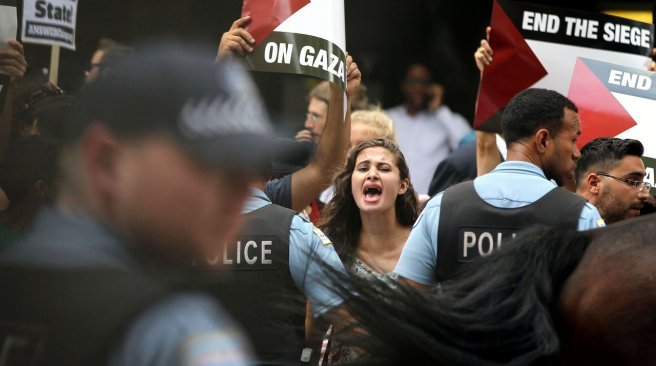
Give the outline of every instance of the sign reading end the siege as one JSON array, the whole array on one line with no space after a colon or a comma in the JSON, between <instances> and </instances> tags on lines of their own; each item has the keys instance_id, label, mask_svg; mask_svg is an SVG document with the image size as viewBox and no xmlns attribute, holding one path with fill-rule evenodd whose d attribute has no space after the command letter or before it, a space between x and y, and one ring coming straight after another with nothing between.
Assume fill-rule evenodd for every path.
<instances>
[{"instance_id":1,"label":"sign reading end the siege","mask_svg":"<svg viewBox=\"0 0 656 366\"><path fill-rule=\"evenodd\" d=\"M75 50L75 37L77 6L77 0L24 0L22 30L21 38L23 42L30 43L57 46L60 46L71 50Z\"/></svg>"}]
</instances>

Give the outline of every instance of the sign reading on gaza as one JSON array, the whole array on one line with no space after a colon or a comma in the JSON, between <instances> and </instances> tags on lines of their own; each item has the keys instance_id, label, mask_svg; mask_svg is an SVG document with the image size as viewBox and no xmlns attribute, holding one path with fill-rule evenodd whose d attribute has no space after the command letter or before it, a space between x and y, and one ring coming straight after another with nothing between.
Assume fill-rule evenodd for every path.
<instances>
[{"instance_id":1,"label":"sign reading on gaza","mask_svg":"<svg viewBox=\"0 0 656 366\"><path fill-rule=\"evenodd\" d=\"M650 61L654 36L654 25L598 13L593 13L501 0L495 0L492 13L490 43L494 52L493 61L484 71L482 76L474 125L476 129L498 132L499 128L498 122L500 113L513 96L527 88L534 87L553 89L567 96L577 59L581 57L646 70Z\"/></svg>"},{"instance_id":2,"label":"sign reading on gaza","mask_svg":"<svg viewBox=\"0 0 656 366\"><path fill-rule=\"evenodd\" d=\"M23 13L22 32L21 37L23 42L28 43L51 45L56 45L73 50L75 50L75 35L77 8L77 0L24 0Z\"/></svg>"},{"instance_id":3,"label":"sign reading on gaza","mask_svg":"<svg viewBox=\"0 0 656 366\"><path fill-rule=\"evenodd\" d=\"M242 16L251 15L251 24L246 28L254 37L256 44L253 52L246 57L246 63L252 70L270 72L291 73L312 76L333 82L344 90L346 89L344 7L343 0L244 0Z\"/></svg>"}]
</instances>

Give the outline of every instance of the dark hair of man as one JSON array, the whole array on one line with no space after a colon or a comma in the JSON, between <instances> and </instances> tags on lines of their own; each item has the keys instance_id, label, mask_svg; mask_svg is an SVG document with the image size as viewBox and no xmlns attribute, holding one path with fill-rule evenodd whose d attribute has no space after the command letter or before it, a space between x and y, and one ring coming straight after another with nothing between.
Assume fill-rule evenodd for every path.
<instances>
[{"instance_id":1,"label":"dark hair of man","mask_svg":"<svg viewBox=\"0 0 656 366\"><path fill-rule=\"evenodd\" d=\"M608 172L614 168L624 157L629 156L643 157L644 149L642 144L639 140L602 137L595 139L586 144L581 150L581 156L576 165L576 179L577 185L584 180L586 175L593 171L598 172Z\"/></svg>"},{"instance_id":2,"label":"dark hair of man","mask_svg":"<svg viewBox=\"0 0 656 366\"><path fill-rule=\"evenodd\" d=\"M335 177L333 185L335 195L322 211L321 228L333 242L338 253L342 259L347 259L357 243L362 224L359 209L352 195L351 177L355 169L357 158L363 150L373 147L383 147L392 153L396 159L395 163L400 172L400 180L410 179L408 166L404 157L397 144L387 139L376 139L364 141L352 150L347 159L347 163ZM397 196L395 207L397 220L402 226L411 227L417 218L418 214L418 202L411 182L406 192Z\"/></svg>"},{"instance_id":3,"label":"dark hair of man","mask_svg":"<svg viewBox=\"0 0 656 366\"><path fill-rule=\"evenodd\" d=\"M102 38L99 42L98 49L103 52L102 60L101 61L103 65L109 66L132 54L135 50L133 48L108 38Z\"/></svg>"},{"instance_id":4,"label":"dark hair of man","mask_svg":"<svg viewBox=\"0 0 656 366\"><path fill-rule=\"evenodd\" d=\"M515 96L508 104L503 113L501 121L501 126L504 138L508 145L532 136L539 130L544 128L547 129L552 137L557 136L563 125L564 112L566 108L578 113L578 110L574 103L559 93L552 90L533 88L524 91Z\"/></svg>"},{"instance_id":5,"label":"dark hair of man","mask_svg":"<svg viewBox=\"0 0 656 366\"><path fill-rule=\"evenodd\" d=\"M329 105L330 103L331 94L330 83L326 81L321 82L312 88L308 94L307 98L308 102L313 98L323 102Z\"/></svg>"},{"instance_id":6,"label":"dark hair of man","mask_svg":"<svg viewBox=\"0 0 656 366\"><path fill-rule=\"evenodd\" d=\"M31 136L16 140L9 148L5 159L0 166L0 185L9 199L11 204L18 202L25 198L34 187L37 182L42 181L46 183L49 187L53 186L58 171L57 160L57 143L50 139L38 136Z\"/></svg>"}]
</instances>

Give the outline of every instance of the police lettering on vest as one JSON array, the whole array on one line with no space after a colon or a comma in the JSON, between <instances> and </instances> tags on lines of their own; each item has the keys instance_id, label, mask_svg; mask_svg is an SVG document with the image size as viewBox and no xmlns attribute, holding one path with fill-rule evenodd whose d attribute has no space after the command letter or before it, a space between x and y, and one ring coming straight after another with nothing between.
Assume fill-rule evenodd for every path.
<instances>
[{"instance_id":1,"label":"police lettering on vest","mask_svg":"<svg viewBox=\"0 0 656 366\"><path fill-rule=\"evenodd\" d=\"M225 244L222 254L206 259L206 266L217 266L222 268L231 269L225 267L233 264L244 265L269 265L273 264L272 247L274 240L273 238L263 239L265 238L254 238L250 240L238 240L235 242Z\"/></svg>"},{"instance_id":2,"label":"police lettering on vest","mask_svg":"<svg viewBox=\"0 0 656 366\"><path fill-rule=\"evenodd\" d=\"M503 242L514 238L519 230L515 228L511 229L506 229L490 227L488 228L472 227L460 228L458 236L459 262L468 262L479 257L486 257L490 255L496 250L500 249Z\"/></svg>"},{"instance_id":3,"label":"police lettering on vest","mask_svg":"<svg viewBox=\"0 0 656 366\"><path fill-rule=\"evenodd\" d=\"M476 193L473 182L466 182L451 187L444 192L441 204L441 212L448 212L448 215L440 215L438 227L438 248L436 271L437 281L444 281L452 278L462 264L481 257L488 257L523 230L535 225L542 225L575 230L577 227L579 215L586 201L584 198L556 187L538 200L524 207L512 208L498 208L487 203Z\"/></svg>"},{"instance_id":4,"label":"police lettering on vest","mask_svg":"<svg viewBox=\"0 0 656 366\"><path fill-rule=\"evenodd\" d=\"M246 219L245 228L235 241L227 243L222 252L200 263L200 276L207 285L207 289L219 297L221 303L236 319L247 333L252 342L259 360L267 364L297 364L303 347L305 308L305 298L294 283L289 266L289 240L292 220L297 212L270 204L244 215Z\"/></svg>"}]
</instances>

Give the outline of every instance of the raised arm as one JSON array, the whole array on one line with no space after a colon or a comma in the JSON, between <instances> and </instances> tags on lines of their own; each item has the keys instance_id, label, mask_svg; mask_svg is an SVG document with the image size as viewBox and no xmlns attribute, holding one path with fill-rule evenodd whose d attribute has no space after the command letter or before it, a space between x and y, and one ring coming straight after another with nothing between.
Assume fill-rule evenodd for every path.
<instances>
[{"instance_id":1,"label":"raised arm","mask_svg":"<svg viewBox=\"0 0 656 366\"><path fill-rule=\"evenodd\" d=\"M219 45L216 60L229 58L235 55L244 56L252 52L255 41L251 34L244 29L251 21L250 15L245 17L241 18L234 21L230 29L222 35Z\"/></svg>"},{"instance_id":2,"label":"raised arm","mask_svg":"<svg viewBox=\"0 0 656 366\"><path fill-rule=\"evenodd\" d=\"M9 47L0 49L0 72L10 76L12 82L24 76L27 68L27 63L24 56L23 45L13 39L7 43ZM9 84L6 97L2 106L0 106L0 159L2 159L7 148L11 134L12 122L12 115L11 104L12 98L11 87Z\"/></svg>"},{"instance_id":3,"label":"raised arm","mask_svg":"<svg viewBox=\"0 0 656 366\"><path fill-rule=\"evenodd\" d=\"M331 83L331 97L328 107L326 123L314 156L312 160L307 166L293 174L291 178L292 188L292 210L300 211L328 187L335 172L344 164L349 147L351 126L350 115L350 99L352 94L361 83L361 74L357 65L353 60L351 56L347 56L346 62L347 74L347 104L346 118L344 118L344 105L343 94L340 88Z\"/></svg>"},{"instance_id":4,"label":"raised arm","mask_svg":"<svg viewBox=\"0 0 656 366\"><path fill-rule=\"evenodd\" d=\"M496 134L482 131L476 131L476 144L477 174L479 176L485 174L493 170L500 162L500 158L498 148L496 142ZM482 76L484 68L490 65L493 60L493 51L488 42L491 29L491 27L486 27L486 39L481 40L479 47L474 54L474 58L477 66Z\"/></svg>"}]
</instances>

